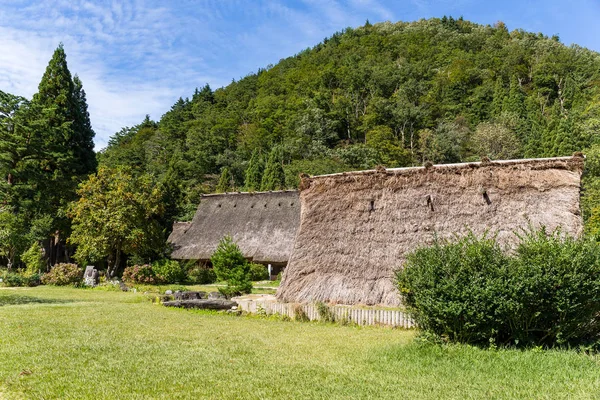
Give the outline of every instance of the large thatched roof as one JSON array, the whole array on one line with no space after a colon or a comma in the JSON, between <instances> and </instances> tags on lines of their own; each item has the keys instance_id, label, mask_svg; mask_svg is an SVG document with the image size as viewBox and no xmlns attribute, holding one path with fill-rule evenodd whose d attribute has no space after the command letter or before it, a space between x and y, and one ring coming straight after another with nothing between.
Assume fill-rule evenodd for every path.
<instances>
[{"instance_id":1,"label":"large thatched roof","mask_svg":"<svg viewBox=\"0 0 600 400\"><path fill-rule=\"evenodd\" d=\"M509 244L514 240L514 231L521 227L545 225L549 230L561 226L566 233L577 235L583 229L579 203L580 180L584 159L580 157L489 162L356 172L304 178L300 196L302 205L301 222L293 252L277 295L280 300L297 302L322 301L349 304L399 304L398 294L392 282L393 271L400 267L407 252L432 242L434 233L443 238L465 233L470 229L479 234L487 230L498 233L499 240Z\"/></svg>"},{"instance_id":2,"label":"large thatched roof","mask_svg":"<svg viewBox=\"0 0 600 400\"><path fill-rule=\"evenodd\" d=\"M300 204L297 191L281 191L277 192L232 193L203 196L192 222L187 224L176 223L169 239L174 248L171 257L175 259L189 259L208 260L216 248L221 238L226 235L231 235L246 257L257 262L287 263L292 249L300 218Z\"/></svg>"}]
</instances>

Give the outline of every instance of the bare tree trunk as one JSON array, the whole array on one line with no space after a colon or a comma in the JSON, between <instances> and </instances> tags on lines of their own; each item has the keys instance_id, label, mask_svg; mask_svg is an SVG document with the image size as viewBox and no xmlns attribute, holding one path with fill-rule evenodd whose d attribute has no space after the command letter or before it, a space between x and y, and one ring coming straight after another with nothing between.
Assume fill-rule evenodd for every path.
<instances>
[{"instance_id":1,"label":"bare tree trunk","mask_svg":"<svg viewBox=\"0 0 600 400\"><path fill-rule=\"evenodd\" d=\"M113 267L110 273L110 276L111 278L115 276L119 268L121 255L121 251L122 250L118 249L116 251L114 263Z\"/></svg>"},{"instance_id":2,"label":"bare tree trunk","mask_svg":"<svg viewBox=\"0 0 600 400\"><path fill-rule=\"evenodd\" d=\"M113 274L113 261L114 257L112 253L110 254L109 254L107 262L107 269L106 274L108 278L112 278Z\"/></svg>"}]
</instances>

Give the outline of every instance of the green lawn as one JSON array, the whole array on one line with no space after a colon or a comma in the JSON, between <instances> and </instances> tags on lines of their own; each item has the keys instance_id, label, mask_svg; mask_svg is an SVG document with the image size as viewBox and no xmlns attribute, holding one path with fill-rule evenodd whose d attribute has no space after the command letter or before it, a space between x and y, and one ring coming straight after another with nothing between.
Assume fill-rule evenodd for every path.
<instances>
[{"instance_id":1,"label":"green lawn","mask_svg":"<svg viewBox=\"0 0 600 400\"><path fill-rule=\"evenodd\" d=\"M29 289L0 289L0 398L79 399L144 399L213 398L217 399L294 398L383 398L428 399L501 398L551 399L600 397L600 357L583 355L570 351L491 351L462 346L419 345L413 341L415 332L371 327L364 328L313 323L303 323L170 309L150 303L142 293L41 287Z\"/></svg>"}]
</instances>

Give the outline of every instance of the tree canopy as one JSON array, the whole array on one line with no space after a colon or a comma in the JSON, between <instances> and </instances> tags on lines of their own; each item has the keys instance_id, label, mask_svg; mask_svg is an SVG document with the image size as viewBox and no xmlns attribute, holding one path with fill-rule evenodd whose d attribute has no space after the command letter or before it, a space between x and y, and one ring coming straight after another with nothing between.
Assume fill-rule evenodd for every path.
<instances>
[{"instance_id":1,"label":"tree canopy","mask_svg":"<svg viewBox=\"0 0 600 400\"><path fill-rule=\"evenodd\" d=\"M118 270L127 254L143 256L163 247L164 240L160 220L164 212L162 188L157 186L150 175L134 176L128 167L118 167L112 170L102 166L97 173L81 184L78 190L79 200L73 204L70 213L73 220L73 231L68 241L77 245L76 258L81 262L100 261L108 257L108 274L112 277Z\"/></svg>"},{"instance_id":2,"label":"tree canopy","mask_svg":"<svg viewBox=\"0 0 600 400\"><path fill-rule=\"evenodd\" d=\"M68 253L64 248L65 239L70 233L70 222L66 214L69 203L77 198L76 191L77 185L97 169L93 141L94 135L89 116L86 98L82 82L77 76L73 78L67 64L65 51L61 43L55 51L39 84L38 91L31 101L0 91L0 201L0 230L3 242L0 246L0 253L5 256L9 267L19 260L19 256L35 242L36 247L44 241L49 252L47 256L52 264Z\"/></svg>"}]
</instances>

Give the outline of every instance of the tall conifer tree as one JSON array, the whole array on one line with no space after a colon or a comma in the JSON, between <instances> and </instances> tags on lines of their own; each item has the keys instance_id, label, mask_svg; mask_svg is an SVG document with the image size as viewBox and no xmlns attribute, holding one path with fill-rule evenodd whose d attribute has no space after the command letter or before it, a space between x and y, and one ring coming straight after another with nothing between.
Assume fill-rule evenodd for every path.
<instances>
[{"instance_id":1,"label":"tall conifer tree","mask_svg":"<svg viewBox=\"0 0 600 400\"><path fill-rule=\"evenodd\" d=\"M39 161L42 174L37 180L38 193L36 194L37 206L36 214L52 218L52 228L54 239L50 257L51 264L55 262L58 253L57 248L60 242L70 232L70 222L65 215L68 204L76 198L76 186L89 174L95 171L96 163L93 147L94 132L89 119L85 94L81 82L78 78L73 79L68 68L65 51L61 43L54 53L39 84L38 91L33 97L31 110L36 120L33 128L40 137L41 147L39 151Z\"/></svg>"},{"instance_id":2,"label":"tall conifer tree","mask_svg":"<svg viewBox=\"0 0 600 400\"><path fill-rule=\"evenodd\" d=\"M503 106L504 101L506 97L506 92L503 80L501 76L498 76L495 83L494 91L494 95L491 108L492 108L491 112L492 116L497 116L501 114Z\"/></svg>"},{"instance_id":3,"label":"tall conifer tree","mask_svg":"<svg viewBox=\"0 0 600 400\"><path fill-rule=\"evenodd\" d=\"M73 139L71 144L75 152L75 158L80 161L78 164L78 175L86 175L91 173L96 170L97 164L94 149L94 144L93 140L95 133L92 127L89 115L86 95L81 81L77 74L73 77L74 87L74 97L76 109L76 118L73 125L74 134Z\"/></svg>"},{"instance_id":4,"label":"tall conifer tree","mask_svg":"<svg viewBox=\"0 0 600 400\"><path fill-rule=\"evenodd\" d=\"M252 155L245 173L245 186L246 190L251 191L256 191L261 189L261 184L264 167L265 167L263 158L258 149L255 149Z\"/></svg>"},{"instance_id":5,"label":"tall conifer tree","mask_svg":"<svg viewBox=\"0 0 600 400\"><path fill-rule=\"evenodd\" d=\"M225 193L229 191L233 190L232 180L232 176L229 170L229 168L225 167L222 171L219 181L216 188L216 192L219 193Z\"/></svg>"},{"instance_id":6,"label":"tall conifer tree","mask_svg":"<svg viewBox=\"0 0 600 400\"><path fill-rule=\"evenodd\" d=\"M276 150L273 150L270 155L267 163L265 169L262 179L261 186L261 190L266 191L276 190L280 190L285 188L285 175L280 159Z\"/></svg>"}]
</instances>

